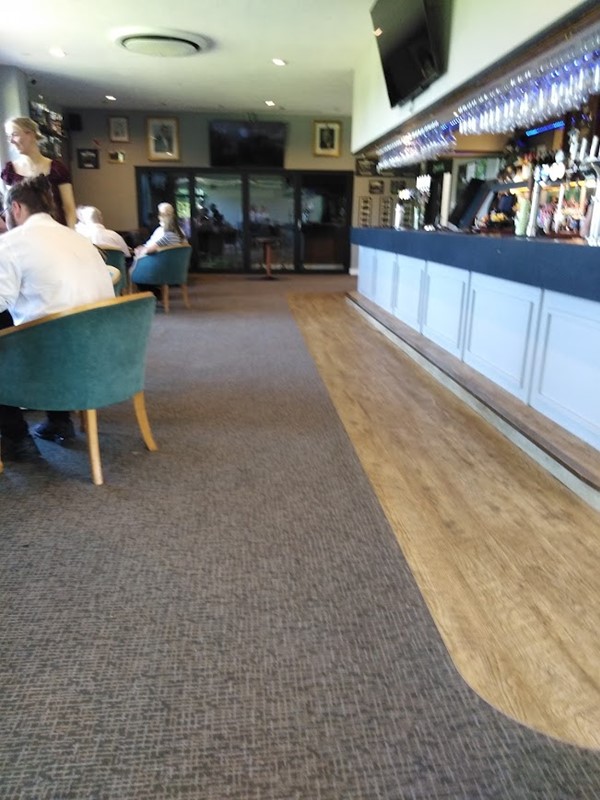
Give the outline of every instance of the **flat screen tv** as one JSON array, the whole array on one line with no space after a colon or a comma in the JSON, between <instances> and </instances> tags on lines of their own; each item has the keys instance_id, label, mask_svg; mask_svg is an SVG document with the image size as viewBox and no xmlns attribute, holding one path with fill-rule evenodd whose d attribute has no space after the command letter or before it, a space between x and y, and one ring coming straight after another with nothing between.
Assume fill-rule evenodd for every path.
<instances>
[{"instance_id":1,"label":"flat screen tv","mask_svg":"<svg viewBox=\"0 0 600 800\"><path fill-rule=\"evenodd\" d=\"M442 74L442 55L437 41L436 28L425 0L377 0L370 11L376 37L389 99L392 106L408 101L423 91Z\"/></svg>"},{"instance_id":2,"label":"flat screen tv","mask_svg":"<svg viewBox=\"0 0 600 800\"><path fill-rule=\"evenodd\" d=\"M285 123L270 121L245 121L226 120L222 121L212 121L209 126L210 165L214 167L274 167L283 168L284 163L287 127Z\"/></svg>"}]
</instances>

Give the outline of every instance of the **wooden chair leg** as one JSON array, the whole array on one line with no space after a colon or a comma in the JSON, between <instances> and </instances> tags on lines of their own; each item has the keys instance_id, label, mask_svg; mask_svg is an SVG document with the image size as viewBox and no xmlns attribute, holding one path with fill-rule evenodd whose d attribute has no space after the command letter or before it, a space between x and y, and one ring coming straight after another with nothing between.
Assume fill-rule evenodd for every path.
<instances>
[{"instance_id":1,"label":"wooden chair leg","mask_svg":"<svg viewBox=\"0 0 600 800\"><path fill-rule=\"evenodd\" d=\"M93 482L96 486L104 484L100 457L97 421L97 413L95 409L87 409L82 412L84 416L88 450Z\"/></svg>"},{"instance_id":2,"label":"wooden chair leg","mask_svg":"<svg viewBox=\"0 0 600 800\"><path fill-rule=\"evenodd\" d=\"M185 308L189 309L190 307L188 290L188 286L184 283L181 287L182 295Z\"/></svg>"},{"instance_id":3,"label":"wooden chair leg","mask_svg":"<svg viewBox=\"0 0 600 800\"><path fill-rule=\"evenodd\" d=\"M141 434L146 447L150 451L157 451L158 447L153 437L148 420L145 404L144 392L142 391L133 395L133 400L136 417Z\"/></svg>"},{"instance_id":4,"label":"wooden chair leg","mask_svg":"<svg viewBox=\"0 0 600 800\"><path fill-rule=\"evenodd\" d=\"M170 308L169 303L169 288L168 284L163 284L161 288L161 296L164 309L165 313L169 313Z\"/></svg>"}]
</instances>

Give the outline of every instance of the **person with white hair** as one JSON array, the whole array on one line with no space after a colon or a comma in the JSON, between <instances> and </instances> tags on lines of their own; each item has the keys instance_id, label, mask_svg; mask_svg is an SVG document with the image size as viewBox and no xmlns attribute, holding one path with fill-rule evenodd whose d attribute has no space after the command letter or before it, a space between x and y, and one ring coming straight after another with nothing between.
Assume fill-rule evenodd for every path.
<instances>
[{"instance_id":1,"label":"person with white hair","mask_svg":"<svg viewBox=\"0 0 600 800\"><path fill-rule=\"evenodd\" d=\"M77 231L91 240L93 244L100 248L108 247L121 250L128 259L131 255L131 251L127 244L121 235L115 231L105 227L102 214L98 208L91 206L83 206L80 212L81 227L76 227Z\"/></svg>"},{"instance_id":2,"label":"person with white hair","mask_svg":"<svg viewBox=\"0 0 600 800\"><path fill-rule=\"evenodd\" d=\"M152 234L146 243L136 248L135 253L136 257L155 252L160 248L175 245L186 243L186 238L178 223L174 207L169 203L163 202L158 205L158 217L159 225Z\"/></svg>"}]
</instances>

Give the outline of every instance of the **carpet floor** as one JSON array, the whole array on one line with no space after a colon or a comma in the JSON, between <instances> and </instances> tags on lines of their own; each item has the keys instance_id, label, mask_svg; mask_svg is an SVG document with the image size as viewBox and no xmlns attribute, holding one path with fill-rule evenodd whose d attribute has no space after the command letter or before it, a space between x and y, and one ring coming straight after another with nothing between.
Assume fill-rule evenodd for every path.
<instances>
[{"instance_id":1,"label":"carpet floor","mask_svg":"<svg viewBox=\"0 0 600 800\"><path fill-rule=\"evenodd\" d=\"M523 727L492 709L466 686L451 663L400 550L287 307L286 292L346 288L347 278L290 276L272 283L232 276L200 280L191 292L193 309L185 312L174 298L171 315L157 313L151 335L146 386L147 409L160 452L145 453L128 403L98 413L106 485L91 485L83 438L68 450L42 441L43 467L8 466L0 479L0 799L5 800L288 800L591 800L600 796L600 755L558 743Z\"/></svg>"}]
</instances>

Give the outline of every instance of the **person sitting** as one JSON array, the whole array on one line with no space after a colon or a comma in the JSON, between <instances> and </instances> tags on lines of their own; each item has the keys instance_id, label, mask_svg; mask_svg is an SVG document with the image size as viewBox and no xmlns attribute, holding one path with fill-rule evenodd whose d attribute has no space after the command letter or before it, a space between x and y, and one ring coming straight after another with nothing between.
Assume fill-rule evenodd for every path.
<instances>
[{"instance_id":1,"label":"person sitting","mask_svg":"<svg viewBox=\"0 0 600 800\"><path fill-rule=\"evenodd\" d=\"M83 208L82 217L83 226L78 232L90 239L94 245L100 248L106 247L115 248L121 250L127 258L130 258L131 252L127 244L121 235L114 231L105 227L102 214L98 208L91 206L87 206Z\"/></svg>"},{"instance_id":2,"label":"person sitting","mask_svg":"<svg viewBox=\"0 0 600 800\"><path fill-rule=\"evenodd\" d=\"M43 137L36 122L28 117L14 117L7 122L5 128L10 144L19 152L19 157L14 161L8 161L1 173L1 178L7 188L25 179L40 176L47 176L50 183L54 203L52 212L60 223L74 228L76 221L76 211L72 183L69 170L59 159L51 159L41 153L39 142Z\"/></svg>"},{"instance_id":3,"label":"person sitting","mask_svg":"<svg viewBox=\"0 0 600 800\"><path fill-rule=\"evenodd\" d=\"M135 250L135 256L139 257L149 253L156 252L159 248L175 245L182 244L186 242L185 236L178 224L173 206L169 203L163 202L158 205L158 220L159 224L145 244L138 246Z\"/></svg>"},{"instance_id":4,"label":"person sitting","mask_svg":"<svg viewBox=\"0 0 600 800\"><path fill-rule=\"evenodd\" d=\"M187 242L184 234L178 224L173 206L169 203L163 202L158 205L158 217L159 225L145 244L135 248L135 259L142 257L147 254L153 253L162 248L177 245L181 245ZM151 291L155 296L159 304L163 301L159 286L144 284L136 284L141 291ZM130 270L130 276L135 268L135 260Z\"/></svg>"},{"instance_id":5,"label":"person sitting","mask_svg":"<svg viewBox=\"0 0 600 800\"><path fill-rule=\"evenodd\" d=\"M0 236L0 312L10 312L12 324L18 325L83 304L93 303L114 297L113 285L108 270L98 250L90 241L53 219L51 187L45 176L18 182L7 191L4 201L5 215L8 231ZM22 461L40 459L40 454L30 434L21 409L0 404L0 450L3 460ZM47 411L47 420L34 427L34 436L64 444L75 436L69 411Z\"/></svg>"},{"instance_id":6,"label":"person sitting","mask_svg":"<svg viewBox=\"0 0 600 800\"><path fill-rule=\"evenodd\" d=\"M217 227L221 228L224 222L224 217L218 209L218 208L214 202L210 207L212 218L213 224Z\"/></svg>"}]
</instances>

